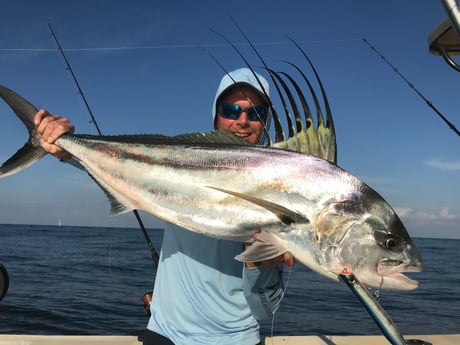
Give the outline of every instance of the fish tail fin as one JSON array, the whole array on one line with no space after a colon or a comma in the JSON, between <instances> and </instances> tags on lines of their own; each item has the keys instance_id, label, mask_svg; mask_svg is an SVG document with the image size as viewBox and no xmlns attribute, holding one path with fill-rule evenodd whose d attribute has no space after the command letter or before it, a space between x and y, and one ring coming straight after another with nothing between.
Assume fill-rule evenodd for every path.
<instances>
[{"instance_id":1,"label":"fish tail fin","mask_svg":"<svg viewBox=\"0 0 460 345\"><path fill-rule=\"evenodd\" d=\"M0 85L0 96L10 107L21 120L26 127L29 133L29 138L26 144L0 166L0 178L8 176L16 173L27 168L42 157L48 153L42 148L36 135L36 127L33 120L34 116L38 110L35 107L22 97L13 91L5 87Z\"/></svg>"}]
</instances>

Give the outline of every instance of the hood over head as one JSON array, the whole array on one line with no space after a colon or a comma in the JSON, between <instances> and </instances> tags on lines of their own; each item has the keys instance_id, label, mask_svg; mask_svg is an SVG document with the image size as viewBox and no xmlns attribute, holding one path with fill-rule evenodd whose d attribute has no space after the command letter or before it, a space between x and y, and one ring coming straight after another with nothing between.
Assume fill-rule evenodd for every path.
<instances>
[{"instance_id":1,"label":"hood over head","mask_svg":"<svg viewBox=\"0 0 460 345\"><path fill-rule=\"evenodd\" d=\"M217 105L219 98L231 88L236 87L240 84L245 84L250 86L256 90L261 96L269 104L267 97L269 97L269 85L266 79L261 75L256 72L251 71L248 67L245 67L232 71L224 75L218 87L214 100L212 109L213 119L213 124L217 114ZM272 115L271 109L269 109L269 113L267 117L266 127L268 129ZM266 135L262 136L261 143L265 142Z\"/></svg>"}]
</instances>

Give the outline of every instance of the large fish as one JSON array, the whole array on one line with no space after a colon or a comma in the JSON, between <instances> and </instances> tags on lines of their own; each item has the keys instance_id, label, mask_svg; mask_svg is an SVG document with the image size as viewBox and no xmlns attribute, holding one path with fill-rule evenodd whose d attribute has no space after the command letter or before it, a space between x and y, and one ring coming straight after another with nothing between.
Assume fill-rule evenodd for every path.
<instances>
[{"instance_id":1,"label":"large fish","mask_svg":"<svg viewBox=\"0 0 460 345\"><path fill-rule=\"evenodd\" d=\"M55 143L72 154L107 194L114 214L134 209L143 210L167 221L199 233L224 239L251 242L255 231L260 230L257 241L237 258L243 261L257 261L274 257L289 250L296 259L318 273L333 279L345 270L352 272L366 286L406 290L416 288L419 284L402 273L420 271L422 266L419 252L396 213L379 194L355 177L331 162L313 156L281 149L253 146L229 133L219 131L208 133L197 133L169 137L157 135L115 136L64 135ZM22 170L46 154L39 144L33 121L36 108L16 93L4 87L0 87L0 95L29 129L30 137L26 145L0 167L0 178Z\"/></svg>"}]
</instances>

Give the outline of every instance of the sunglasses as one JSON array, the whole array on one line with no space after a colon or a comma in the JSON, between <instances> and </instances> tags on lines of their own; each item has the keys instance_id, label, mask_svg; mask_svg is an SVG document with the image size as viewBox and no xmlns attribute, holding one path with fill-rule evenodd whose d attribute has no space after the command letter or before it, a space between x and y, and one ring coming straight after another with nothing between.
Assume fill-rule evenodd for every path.
<instances>
[{"instance_id":1,"label":"sunglasses","mask_svg":"<svg viewBox=\"0 0 460 345\"><path fill-rule=\"evenodd\" d=\"M222 117L227 119L236 120L240 117L242 112L246 112L249 121L266 121L269 111L268 107L264 106L255 106L244 108L238 105L234 104L221 104L218 108L218 112Z\"/></svg>"}]
</instances>

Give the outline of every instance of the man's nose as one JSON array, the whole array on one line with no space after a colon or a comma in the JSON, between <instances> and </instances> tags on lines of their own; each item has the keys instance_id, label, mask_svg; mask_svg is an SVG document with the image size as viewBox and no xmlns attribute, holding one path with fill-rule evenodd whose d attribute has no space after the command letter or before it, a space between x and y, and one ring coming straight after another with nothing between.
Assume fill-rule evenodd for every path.
<instances>
[{"instance_id":1,"label":"man's nose","mask_svg":"<svg viewBox=\"0 0 460 345\"><path fill-rule=\"evenodd\" d=\"M239 118L238 118L237 122L241 124L249 124L249 118L247 113L245 112L247 111L242 111Z\"/></svg>"}]
</instances>

